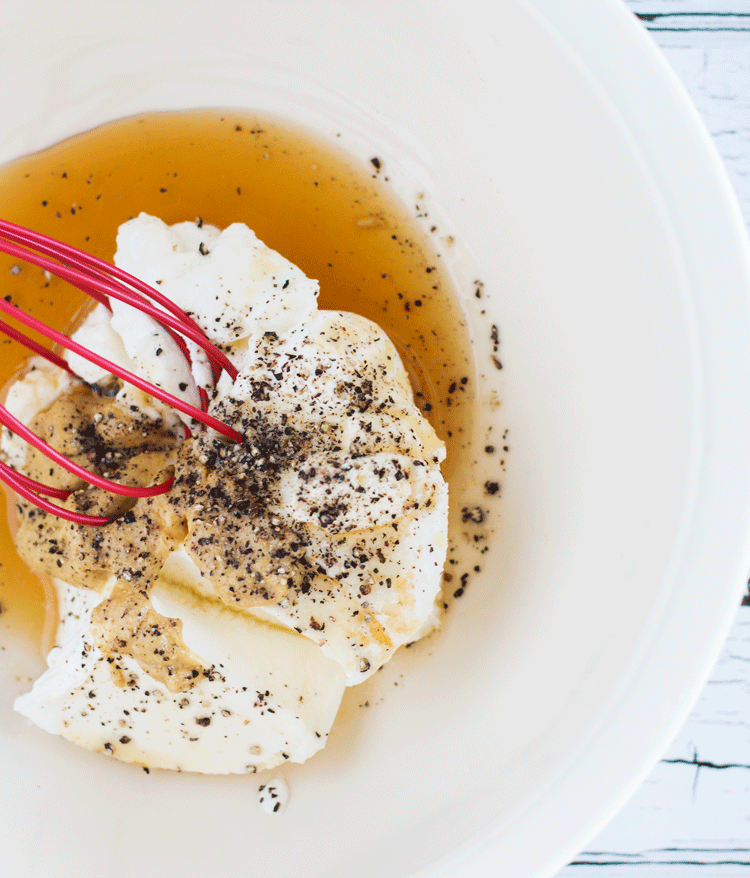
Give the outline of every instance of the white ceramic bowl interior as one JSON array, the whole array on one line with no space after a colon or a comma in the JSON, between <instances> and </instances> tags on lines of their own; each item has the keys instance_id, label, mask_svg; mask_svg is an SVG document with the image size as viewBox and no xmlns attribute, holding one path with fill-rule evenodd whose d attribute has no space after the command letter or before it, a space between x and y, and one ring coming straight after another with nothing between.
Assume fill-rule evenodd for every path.
<instances>
[{"instance_id":1,"label":"white ceramic bowl interior","mask_svg":"<svg viewBox=\"0 0 750 878\"><path fill-rule=\"evenodd\" d=\"M636 24L616 0L467 3L325 2L7 4L0 11L0 160L7 160L109 119L149 109L228 105L270 111L344 140L355 155L383 155L406 202L424 191L432 214L457 241L450 263L472 324L481 394L475 437L480 448L488 421L508 431L509 456L492 548L441 635L417 656L379 675L368 711L350 701L324 753L289 775L293 795L284 817L270 818L256 805L256 780L145 773L50 738L11 712L12 698L39 667L5 629L0 698L0 875L67 878L88 872L118 878L254 874L327 878L426 875L544 876L564 864L632 790L684 717L727 629L747 571L748 474L748 261L741 220L710 144L678 86ZM502 376L489 364L491 322L500 326ZM490 471L487 460L466 472L467 486L481 485ZM472 294L477 277L484 282L483 317ZM501 406L488 405L491 390L500 393Z\"/></svg>"}]
</instances>

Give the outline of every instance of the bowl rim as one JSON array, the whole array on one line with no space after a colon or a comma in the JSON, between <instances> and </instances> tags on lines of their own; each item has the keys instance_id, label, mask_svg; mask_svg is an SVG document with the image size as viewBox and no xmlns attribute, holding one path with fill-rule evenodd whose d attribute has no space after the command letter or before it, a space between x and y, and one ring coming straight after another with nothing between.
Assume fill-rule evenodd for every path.
<instances>
[{"instance_id":1,"label":"bowl rim","mask_svg":"<svg viewBox=\"0 0 750 878\"><path fill-rule=\"evenodd\" d=\"M709 364L713 423L704 443L713 448L709 474L697 488L706 503L698 515L703 541L700 552L683 551L680 567L669 572L674 580L697 564L702 574L713 570L716 589L707 608L705 579L694 574L680 607L680 619L688 633L701 633L690 662L677 661L672 648L683 634L673 626L666 633L652 630L642 640L617 692L605 701L585 737L523 812L471 840L440 863L417 873L419 877L494 876L497 862L519 874L547 878L565 866L615 815L640 786L679 731L707 681L737 613L750 568L750 492L745 489L750 473L746 451L750 437L750 384L741 348L724 345ZM580 0L576 4L551 0L516 0L579 68L629 132L656 187L681 244L691 240L701 245L690 253L689 271L704 282L704 301L711 301L712 313L699 312L713 324L704 333L716 347L719 331L726 334L729 321L715 302L727 303L736 312L732 329L746 345L750 327L750 242L739 204L720 155L686 89L644 27L621 0ZM570 816L571 792L586 786L585 808ZM669 674L672 687L669 709L663 710L664 692L660 684ZM645 734L638 722L648 709L657 718ZM649 679L648 666L659 665L659 681ZM633 734L622 747L624 729ZM612 765L611 752L618 752L617 765Z\"/></svg>"}]
</instances>

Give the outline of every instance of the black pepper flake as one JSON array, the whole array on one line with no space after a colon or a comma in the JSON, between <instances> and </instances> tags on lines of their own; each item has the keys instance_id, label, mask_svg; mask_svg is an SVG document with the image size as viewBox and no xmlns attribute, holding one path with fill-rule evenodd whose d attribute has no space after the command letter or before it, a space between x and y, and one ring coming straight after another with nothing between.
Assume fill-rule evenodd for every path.
<instances>
[{"instance_id":1,"label":"black pepper flake","mask_svg":"<svg viewBox=\"0 0 750 878\"><path fill-rule=\"evenodd\" d=\"M187 388L188 387L187 383L183 382L180 382L179 385L179 389L184 392Z\"/></svg>"},{"instance_id":2,"label":"black pepper flake","mask_svg":"<svg viewBox=\"0 0 750 878\"><path fill-rule=\"evenodd\" d=\"M168 191L167 188L163 187L162 186L159 190L160 193L165 193Z\"/></svg>"},{"instance_id":3,"label":"black pepper flake","mask_svg":"<svg viewBox=\"0 0 750 878\"><path fill-rule=\"evenodd\" d=\"M485 494L494 495L498 493L500 489L499 483L494 481L486 481L484 485Z\"/></svg>"},{"instance_id":4,"label":"black pepper flake","mask_svg":"<svg viewBox=\"0 0 750 878\"><path fill-rule=\"evenodd\" d=\"M499 348L499 330L496 324L493 324L491 328L490 339L493 345L493 352L497 352Z\"/></svg>"},{"instance_id":5,"label":"black pepper flake","mask_svg":"<svg viewBox=\"0 0 750 878\"><path fill-rule=\"evenodd\" d=\"M195 723L203 727L208 727L211 723L211 718L207 716L201 717L196 718Z\"/></svg>"},{"instance_id":6,"label":"black pepper flake","mask_svg":"<svg viewBox=\"0 0 750 878\"><path fill-rule=\"evenodd\" d=\"M126 744L130 742L131 738L127 735L123 735L119 740L121 744Z\"/></svg>"},{"instance_id":7,"label":"black pepper flake","mask_svg":"<svg viewBox=\"0 0 750 878\"><path fill-rule=\"evenodd\" d=\"M200 242L199 247L199 252L204 256L209 254L210 252L207 248L204 242Z\"/></svg>"},{"instance_id":8,"label":"black pepper flake","mask_svg":"<svg viewBox=\"0 0 750 878\"><path fill-rule=\"evenodd\" d=\"M462 510L462 522L465 523L472 522L478 524L484 523L485 517L485 512L478 506L473 507L464 507Z\"/></svg>"},{"instance_id":9,"label":"black pepper flake","mask_svg":"<svg viewBox=\"0 0 750 878\"><path fill-rule=\"evenodd\" d=\"M381 161L378 157L374 157L370 159L371 164L373 165L375 169L379 171L381 169L382 165Z\"/></svg>"}]
</instances>

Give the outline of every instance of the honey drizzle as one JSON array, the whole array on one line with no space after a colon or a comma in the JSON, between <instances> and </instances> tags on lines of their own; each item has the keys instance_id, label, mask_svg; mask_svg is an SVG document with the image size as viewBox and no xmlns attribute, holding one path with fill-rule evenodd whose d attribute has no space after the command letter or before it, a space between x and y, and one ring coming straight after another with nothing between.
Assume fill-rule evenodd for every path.
<instances>
[{"instance_id":1,"label":"honey drizzle","mask_svg":"<svg viewBox=\"0 0 750 878\"><path fill-rule=\"evenodd\" d=\"M448 446L445 478L460 472L460 453L472 389L468 361L468 335L460 307L433 244L406 207L394 197L387 184L387 169L377 160L365 167L336 146L278 120L233 110L204 110L148 114L108 123L0 168L0 215L109 260L113 257L118 225L144 210L170 223L196 219L223 228L234 222L245 222L266 243L321 283L320 308L354 311L379 323L398 347L411 378L417 402ZM69 332L88 300L81 292L37 269L0 254L1 294L46 323ZM0 603L6 620L42 647L46 613L48 637L52 612L51 594L15 554L9 525L0 520ZM8 382L28 354L19 344L2 338L0 387Z\"/></svg>"}]
</instances>

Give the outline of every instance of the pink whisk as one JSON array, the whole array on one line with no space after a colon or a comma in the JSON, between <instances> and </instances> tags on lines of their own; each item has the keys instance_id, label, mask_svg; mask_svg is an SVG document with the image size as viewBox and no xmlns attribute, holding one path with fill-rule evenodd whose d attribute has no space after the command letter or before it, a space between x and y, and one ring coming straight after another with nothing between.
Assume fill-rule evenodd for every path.
<instances>
[{"instance_id":1,"label":"pink whisk","mask_svg":"<svg viewBox=\"0 0 750 878\"><path fill-rule=\"evenodd\" d=\"M238 373L228 358L209 341L196 322L161 293L121 269L75 248L5 220L0 220L0 251L37 266L67 281L111 310L109 299L115 298L153 317L171 336L183 355L190 371L191 358L183 337L188 338L201 348L209 359L214 384L225 370L233 381ZM243 442L244 436L207 413L209 396L203 388L199 388L201 407L197 408L87 349L61 333L29 315L13 304L0 298L0 311L63 348L75 353L235 442ZM90 472L54 449L0 405L0 423L27 441L51 460L87 482L117 495L131 497L148 497L164 493L172 487L172 479L147 487L133 487L120 484ZM47 486L18 472L0 460L0 478L21 496L38 507L59 517L84 525L107 525L120 516L87 515L66 509L45 498L65 499L73 492ZM63 358L0 319L0 331L69 373L75 375ZM185 425L186 436L190 435L190 429Z\"/></svg>"}]
</instances>

